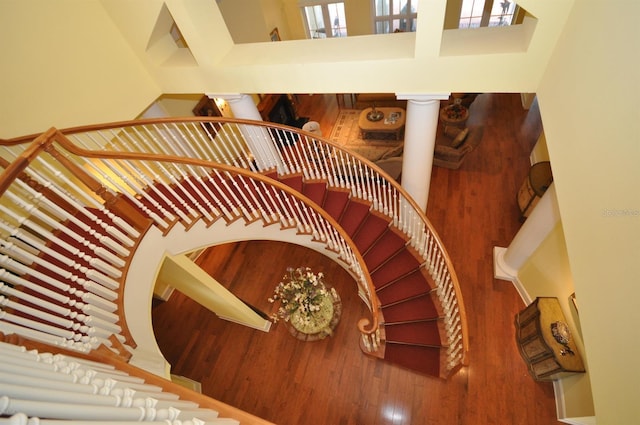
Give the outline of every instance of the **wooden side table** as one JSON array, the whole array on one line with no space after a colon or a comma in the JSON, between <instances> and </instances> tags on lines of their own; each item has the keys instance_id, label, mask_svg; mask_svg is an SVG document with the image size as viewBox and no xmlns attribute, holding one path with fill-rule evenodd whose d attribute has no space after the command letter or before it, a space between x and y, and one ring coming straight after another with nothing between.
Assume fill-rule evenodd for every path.
<instances>
[{"instance_id":1,"label":"wooden side table","mask_svg":"<svg viewBox=\"0 0 640 425\"><path fill-rule=\"evenodd\" d=\"M380 120L374 121L368 120L368 114L372 112L372 108L365 108L360 114L358 123L361 133L363 139L385 139L402 140L406 119L406 114L403 108L389 107L376 107L376 111L383 114Z\"/></svg>"},{"instance_id":2,"label":"wooden side table","mask_svg":"<svg viewBox=\"0 0 640 425\"><path fill-rule=\"evenodd\" d=\"M521 354L528 367L533 378L538 381L547 381L556 380L577 373L585 372L583 361L576 347L557 298L551 297L540 297L516 315L515 323L516 327L516 340Z\"/></svg>"}]
</instances>

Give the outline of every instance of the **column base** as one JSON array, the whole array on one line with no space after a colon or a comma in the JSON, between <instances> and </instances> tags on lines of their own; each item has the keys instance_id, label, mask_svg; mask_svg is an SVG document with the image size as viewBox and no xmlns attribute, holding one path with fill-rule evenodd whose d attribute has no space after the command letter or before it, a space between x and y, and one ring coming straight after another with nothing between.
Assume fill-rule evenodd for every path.
<instances>
[{"instance_id":1,"label":"column base","mask_svg":"<svg viewBox=\"0 0 640 425\"><path fill-rule=\"evenodd\" d=\"M494 257L494 278L511 282L520 296L525 305L531 304L532 299L525 288L520 281L517 274L517 270L513 269L504 262L504 255L507 249L508 248L494 247L493 251Z\"/></svg>"},{"instance_id":2,"label":"column base","mask_svg":"<svg viewBox=\"0 0 640 425\"><path fill-rule=\"evenodd\" d=\"M504 262L504 255L508 248L498 247L493 247L494 269L494 278L509 281L513 281L517 279L517 270L512 268Z\"/></svg>"}]
</instances>

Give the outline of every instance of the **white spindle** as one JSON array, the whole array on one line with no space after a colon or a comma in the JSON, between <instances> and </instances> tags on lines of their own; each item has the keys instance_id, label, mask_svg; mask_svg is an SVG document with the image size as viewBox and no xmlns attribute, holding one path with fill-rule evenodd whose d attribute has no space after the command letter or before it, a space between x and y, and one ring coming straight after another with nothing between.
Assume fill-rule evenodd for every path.
<instances>
[{"instance_id":1,"label":"white spindle","mask_svg":"<svg viewBox=\"0 0 640 425\"><path fill-rule=\"evenodd\" d=\"M196 123L190 122L192 123L182 123L182 128L184 128L184 133L188 134L190 140L192 141L193 147L196 151L196 156L205 159L213 161L220 162L211 148L212 146L211 140L205 140L204 135L203 127L198 127Z\"/></svg>"},{"instance_id":2,"label":"white spindle","mask_svg":"<svg viewBox=\"0 0 640 425\"><path fill-rule=\"evenodd\" d=\"M74 182L69 179L62 173L40 157L35 159L48 170L57 182L58 180L63 184L55 185L51 184L50 180L33 170L28 170L28 173L37 181L61 196L65 195L74 202L79 203L76 199L81 198L86 204L95 208L106 215L117 227L109 225L84 208L79 210L89 217L101 226L106 232L120 241L125 245L130 247L134 245L133 240L121 232L119 229L134 237L138 237L141 234L131 226L124 220L114 214L103 205L89 195L89 191L81 188ZM62 186L72 189L77 196L77 198L62 189Z\"/></svg>"},{"instance_id":3,"label":"white spindle","mask_svg":"<svg viewBox=\"0 0 640 425\"><path fill-rule=\"evenodd\" d=\"M108 169L121 181L126 185L126 187L116 181L115 179L111 178L111 182L115 185L121 193L128 193L133 192L138 197L145 200L168 221L173 221L177 218L169 211L149 193L141 183L145 184L139 180L136 174L128 172L120 163L113 160L108 160L102 159L97 161ZM101 172L103 176L108 175L101 170L98 169L92 161L85 161L93 166L97 171ZM172 202L168 201L172 209L175 207Z\"/></svg>"},{"instance_id":4,"label":"white spindle","mask_svg":"<svg viewBox=\"0 0 640 425\"><path fill-rule=\"evenodd\" d=\"M11 192L6 192L5 195L9 197L20 209L38 218L53 228L62 232L84 246L96 252L96 245L90 243L85 238L69 228L50 218L32 205L22 201L18 196ZM91 264L114 277L121 277L121 271L102 260L84 254L84 258ZM9 212L7 214L13 216L18 222L33 223L24 216L15 214L4 208L2 209ZM47 235L53 236L50 232L46 231ZM64 245L70 247L69 243ZM76 248L75 252L80 252ZM44 228L37 226L41 229Z\"/></svg>"},{"instance_id":5,"label":"white spindle","mask_svg":"<svg viewBox=\"0 0 640 425\"><path fill-rule=\"evenodd\" d=\"M252 206L253 214L256 219L261 217L265 215L262 205L256 195L256 191L251 189L253 186L255 189L255 180L245 177L239 174L236 178L239 180L239 184L241 184L243 193L252 199L247 203ZM251 181L251 184L248 182Z\"/></svg>"},{"instance_id":6,"label":"white spindle","mask_svg":"<svg viewBox=\"0 0 640 425\"><path fill-rule=\"evenodd\" d=\"M216 204L218 208L229 222L236 218L234 217L235 211L232 211L233 207L228 201L225 196L223 189L218 185L219 178L210 176L209 175L205 183L209 186L214 188L216 193L217 193L223 197L225 197L225 203L223 203L219 196L212 192L213 200Z\"/></svg>"},{"instance_id":7,"label":"white spindle","mask_svg":"<svg viewBox=\"0 0 640 425\"><path fill-rule=\"evenodd\" d=\"M265 213L268 215L265 218L272 222L277 220L277 216L272 208L273 200L271 196L270 192L264 182L260 181L257 182L253 179L251 179L251 183L254 188L254 192L259 199L259 202L262 207L261 209L266 209Z\"/></svg>"},{"instance_id":8,"label":"white spindle","mask_svg":"<svg viewBox=\"0 0 640 425\"><path fill-rule=\"evenodd\" d=\"M243 168L248 168L257 171L256 167L252 162L249 154L245 151L241 151L237 148L241 146L246 147L245 141L238 136L242 134L239 124L226 124L222 126L217 134L219 138L222 135L223 143L216 144L216 147L224 149L229 157L233 159L232 163L227 160L223 163L229 163L236 164L236 159L240 159Z\"/></svg>"},{"instance_id":9,"label":"white spindle","mask_svg":"<svg viewBox=\"0 0 640 425\"><path fill-rule=\"evenodd\" d=\"M102 244L118 252L122 255L130 255L128 250L109 237L96 232L93 228L77 218L47 198L41 193L36 191L18 179L16 183L21 189L29 193L32 198L36 201L34 205L42 205L52 214L56 215L59 221L67 221L71 222L77 226L86 234L90 235ZM119 267L124 266L124 261L103 248L99 248L96 252L102 258ZM91 246L85 237L85 246Z\"/></svg>"},{"instance_id":10,"label":"white spindle","mask_svg":"<svg viewBox=\"0 0 640 425\"><path fill-rule=\"evenodd\" d=\"M73 288L68 284L63 283L52 277L35 270L29 268L23 264L14 260L6 255L2 255L0 258L0 264L4 265L9 269L21 275L30 275L37 278L51 286L62 290L71 294L75 293L75 288ZM79 280L78 283L85 289L99 296L108 300L115 300L117 297L117 293L100 285L90 281ZM13 281L10 276L7 281ZM40 284L36 287L40 288Z\"/></svg>"},{"instance_id":11,"label":"white spindle","mask_svg":"<svg viewBox=\"0 0 640 425\"><path fill-rule=\"evenodd\" d=\"M233 176L229 175L229 180L232 184L235 189L233 192L236 196L240 209L242 210L245 217L250 222L253 218L255 210L255 205L251 202L247 196L247 193L243 190L245 186L240 186L238 182L240 176Z\"/></svg>"},{"instance_id":12,"label":"white spindle","mask_svg":"<svg viewBox=\"0 0 640 425\"><path fill-rule=\"evenodd\" d=\"M86 161L86 164L103 180L107 182L116 189L129 200L139 209L142 211L156 223L160 228L165 229L169 227L169 224L157 214L140 201L108 174L101 171L92 161ZM174 217L167 212L163 208L161 211L165 217ZM146 193L141 197L149 197Z\"/></svg>"}]
</instances>

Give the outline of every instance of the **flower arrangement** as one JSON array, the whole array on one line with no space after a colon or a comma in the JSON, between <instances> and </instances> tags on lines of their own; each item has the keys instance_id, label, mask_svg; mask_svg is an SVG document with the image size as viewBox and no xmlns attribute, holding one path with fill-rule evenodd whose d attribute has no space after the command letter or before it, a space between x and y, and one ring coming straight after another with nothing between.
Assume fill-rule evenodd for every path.
<instances>
[{"instance_id":1,"label":"flower arrangement","mask_svg":"<svg viewBox=\"0 0 640 425\"><path fill-rule=\"evenodd\" d=\"M458 120L466 118L468 113L468 109L464 106L459 103L455 103L445 107L443 110L445 117L450 120Z\"/></svg>"},{"instance_id":2,"label":"flower arrangement","mask_svg":"<svg viewBox=\"0 0 640 425\"><path fill-rule=\"evenodd\" d=\"M309 267L301 268L288 268L283 280L275 287L273 295L267 300L272 303L280 300L280 305L277 311L271 317L275 323L280 319L302 327L311 326L326 315L324 311L328 307L332 307L330 300L330 292L326 287L323 280L323 273L313 273ZM329 315L334 312L330 310Z\"/></svg>"}]
</instances>

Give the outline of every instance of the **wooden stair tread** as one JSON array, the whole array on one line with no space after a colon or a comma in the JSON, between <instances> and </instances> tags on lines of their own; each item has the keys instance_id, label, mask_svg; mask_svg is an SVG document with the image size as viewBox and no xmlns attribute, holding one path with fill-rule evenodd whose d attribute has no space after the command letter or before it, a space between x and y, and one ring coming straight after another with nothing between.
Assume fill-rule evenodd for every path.
<instances>
[{"instance_id":1,"label":"wooden stair tread","mask_svg":"<svg viewBox=\"0 0 640 425\"><path fill-rule=\"evenodd\" d=\"M353 240L356 245L362 254L364 255L371 246L378 241L379 238L386 232L389 227L390 220L389 217L373 211L365 217L359 231L354 235Z\"/></svg>"},{"instance_id":2,"label":"wooden stair tread","mask_svg":"<svg viewBox=\"0 0 640 425\"><path fill-rule=\"evenodd\" d=\"M410 369L433 376L440 376L441 348L425 347L413 345L399 344L388 342L385 349L385 355L384 359L391 362Z\"/></svg>"},{"instance_id":3,"label":"wooden stair tread","mask_svg":"<svg viewBox=\"0 0 640 425\"><path fill-rule=\"evenodd\" d=\"M345 208L349 201L350 191L346 189L328 188L327 189L324 200L323 205L324 210L331 215L334 219L339 220Z\"/></svg>"},{"instance_id":4,"label":"wooden stair tread","mask_svg":"<svg viewBox=\"0 0 640 425\"><path fill-rule=\"evenodd\" d=\"M369 270L375 273L376 269L389 261L391 261L404 249L406 241L404 236L398 234L389 228L375 241L375 242L363 256ZM369 229L363 229L363 232L367 232Z\"/></svg>"},{"instance_id":5,"label":"wooden stair tread","mask_svg":"<svg viewBox=\"0 0 640 425\"><path fill-rule=\"evenodd\" d=\"M433 288L432 281L423 275L425 274L424 268L413 270L413 271L397 280L381 288L376 291L381 304L386 305L410 298L429 293Z\"/></svg>"},{"instance_id":6,"label":"wooden stair tread","mask_svg":"<svg viewBox=\"0 0 640 425\"><path fill-rule=\"evenodd\" d=\"M436 307L432 298L433 294L425 294L425 295L414 298L388 306L382 305L382 311L386 322L390 323L397 322L402 322L415 321L440 317L439 311Z\"/></svg>"},{"instance_id":7,"label":"wooden stair tread","mask_svg":"<svg viewBox=\"0 0 640 425\"><path fill-rule=\"evenodd\" d=\"M345 231L351 236L355 234L359 228L364 218L369 214L370 204L364 201L356 199L350 199L341 216L339 221Z\"/></svg>"},{"instance_id":8,"label":"wooden stair tread","mask_svg":"<svg viewBox=\"0 0 640 425\"><path fill-rule=\"evenodd\" d=\"M418 345L431 346L441 346L441 337L438 324L435 319L430 321L420 321L389 324L385 324L386 341Z\"/></svg>"},{"instance_id":9,"label":"wooden stair tread","mask_svg":"<svg viewBox=\"0 0 640 425\"><path fill-rule=\"evenodd\" d=\"M390 258L374 270L371 275L376 287L382 287L391 282L421 267L421 262L415 258L414 254L408 247L404 247Z\"/></svg>"}]
</instances>

